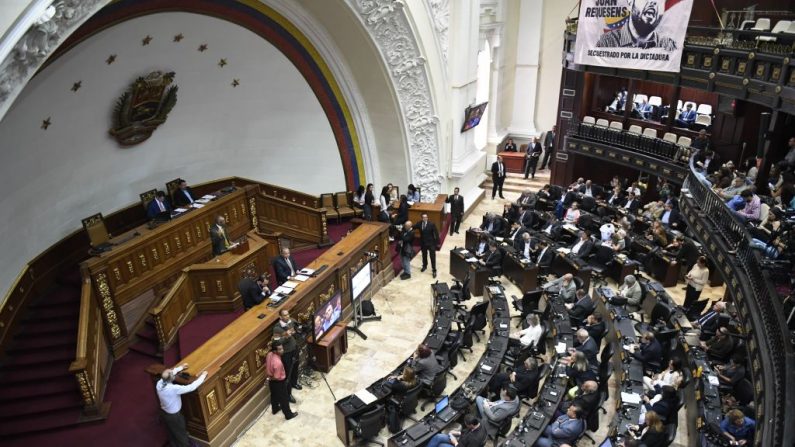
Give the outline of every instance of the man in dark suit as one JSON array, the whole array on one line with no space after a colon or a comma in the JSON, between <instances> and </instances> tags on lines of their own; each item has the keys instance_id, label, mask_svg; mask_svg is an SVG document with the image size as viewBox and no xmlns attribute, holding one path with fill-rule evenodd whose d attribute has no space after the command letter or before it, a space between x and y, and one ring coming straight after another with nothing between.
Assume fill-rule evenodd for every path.
<instances>
[{"instance_id":1,"label":"man in dark suit","mask_svg":"<svg viewBox=\"0 0 795 447\"><path fill-rule=\"evenodd\" d=\"M537 389L539 378L539 370L537 360L531 356L526 358L522 364L517 366L512 372L504 372L498 373L493 377L489 383L489 391L495 394L497 394L509 384L516 390L518 394L524 394L526 391L531 390L534 384Z\"/></svg>"},{"instance_id":2,"label":"man in dark suit","mask_svg":"<svg viewBox=\"0 0 795 447\"><path fill-rule=\"evenodd\" d=\"M693 326L700 329L701 333L701 339L706 340L712 335L716 333L719 327L721 313L722 315L725 310L725 303L720 301L714 304L711 310L708 311L701 315L693 324Z\"/></svg>"},{"instance_id":3,"label":"man in dark suit","mask_svg":"<svg viewBox=\"0 0 795 447\"><path fill-rule=\"evenodd\" d=\"M563 401L558 413L562 414L566 412L569 406L574 405L580 407L583 412L583 418L586 419L594 411L598 408L600 401L600 396L598 392L598 382L591 380L589 380L584 382L582 386L575 394L574 399L569 400L567 399Z\"/></svg>"},{"instance_id":4,"label":"man in dark suit","mask_svg":"<svg viewBox=\"0 0 795 447\"><path fill-rule=\"evenodd\" d=\"M295 276L300 268L291 255L289 248L283 248L281 251L281 256L277 257L273 262L273 266L276 274L277 283L280 285Z\"/></svg>"},{"instance_id":5,"label":"man in dark suit","mask_svg":"<svg viewBox=\"0 0 795 447\"><path fill-rule=\"evenodd\" d=\"M534 176L536 172L537 165L542 153L542 149L541 145L538 141L538 139L534 137L528 145L527 149L526 149L524 178L527 179L530 174L534 180Z\"/></svg>"},{"instance_id":6,"label":"man in dark suit","mask_svg":"<svg viewBox=\"0 0 795 447\"><path fill-rule=\"evenodd\" d=\"M692 104L688 103L686 106L686 110L681 111L679 117L675 120L677 127L687 128L695 122L696 116L696 112L692 108Z\"/></svg>"},{"instance_id":7,"label":"man in dark suit","mask_svg":"<svg viewBox=\"0 0 795 447\"><path fill-rule=\"evenodd\" d=\"M420 246L422 254L422 267L421 272L424 272L427 268L427 262L428 254L430 254L431 265L433 278L436 278L437 274L436 263L436 251L440 241L439 232L433 223L428 220L428 215L424 212L421 216L422 219L420 223Z\"/></svg>"},{"instance_id":8,"label":"man in dark suit","mask_svg":"<svg viewBox=\"0 0 795 447\"><path fill-rule=\"evenodd\" d=\"M667 228L678 229L680 225L680 219L679 212L673 208L672 204L666 204L663 213L660 218L661 223Z\"/></svg>"},{"instance_id":9,"label":"man in dark suit","mask_svg":"<svg viewBox=\"0 0 795 447\"><path fill-rule=\"evenodd\" d=\"M456 187L453 194L447 198L446 202L450 204L451 223L450 226L450 236L454 233L458 234L461 221L463 220L464 210L464 202L463 198L459 193L459 188Z\"/></svg>"},{"instance_id":10,"label":"man in dark suit","mask_svg":"<svg viewBox=\"0 0 795 447\"><path fill-rule=\"evenodd\" d=\"M245 273L244 277L240 282L238 286L242 299L245 310L247 310L261 303L266 297L270 295L270 291L264 283L265 275L257 276L253 270L249 269Z\"/></svg>"},{"instance_id":11,"label":"man in dark suit","mask_svg":"<svg viewBox=\"0 0 795 447\"><path fill-rule=\"evenodd\" d=\"M585 259L590 253L593 247L593 243L591 240L587 231L580 231L579 236L579 240L572 246L571 251L571 255L578 258Z\"/></svg>"},{"instance_id":12,"label":"man in dark suit","mask_svg":"<svg viewBox=\"0 0 795 447\"><path fill-rule=\"evenodd\" d=\"M528 234L526 229L518 222L514 222L511 226L510 230L505 241L504 242L510 245L518 250L523 240L525 234Z\"/></svg>"},{"instance_id":13,"label":"man in dark suit","mask_svg":"<svg viewBox=\"0 0 795 447\"><path fill-rule=\"evenodd\" d=\"M528 206L523 205L520 210L517 220L521 226L528 229L532 228L534 221L535 216Z\"/></svg>"},{"instance_id":14,"label":"man in dark suit","mask_svg":"<svg viewBox=\"0 0 795 447\"><path fill-rule=\"evenodd\" d=\"M576 341L580 344L575 348L568 351L573 354L574 351L579 351L583 353L588 361L589 365L594 368L598 368L599 364L597 357L598 351L599 349L594 339L590 337L589 333L584 329L580 328L576 333Z\"/></svg>"},{"instance_id":15,"label":"man in dark suit","mask_svg":"<svg viewBox=\"0 0 795 447\"><path fill-rule=\"evenodd\" d=\"M521 258L525 259L532 260L532 256L535 249L530 233L526 232L522 232L516 239L514 242L514 248L516 248L518 254ZM522 227L519 227L520 232Z\"/></svg>"},{"instance_id":16,"label":"man in dark suit","mask_svg":"<svg viewBox=\"0 0 795 447\"><path fill-rule=\"evenodd\" d=\"M169 205L166 200L166 196L164 192L158 191L155 196L155 198L151 200L147 208L147 215L149 219L154 219L160 215L164 215L171 210Z\"/></svg>"},{"instance_id":17,"label":"man in dark suit","mask_svg":"<svg viewBox=\"0 0 795 447\"><path fill-rule=\"evenodd\" d=\"M546 133L544 141L544 156L540 170L544 170L546 168L551 156L554 152L554 145L556 133L556 126L553 126L551 130Z\"/></svg>"},{"instance_id":18,"label":"man in dark suit","mask_svg":"<svg viewBox=\"0 0 795 447\"><path fill-rule=\"evenodd\" d=\"M580 187L579 191L582 195L590 197L595 199L597 197L603 195L604 191L599 185L594 185L591 180L586 180L585 184Z\"/></svg>"},{"instance_id":19,"label":"man in dark suit","mask_svg":"<svg viewBox=\"0 0 795 447\"><path fill-rule=\"evenodd\" d=\"M590 337L593 338L598 347L600 346L603 337L606 331L606 324L599 313L593 313L586 318L584 329L588 332Z\"/></svg>"},{"instance_id":20,"label":"man in dark suit","mask_svg":"<svg viewBox=\"0 0 795 447\"><path fill-rule=\"evenodd\" d=\"M193 193L190 187L187 186L187 182L183 179L180 179L177 190L173 194L173 202L176 207L182 207L189 206L193 204L196 198Z\"/></svg>"},{"instance_id":21,"label":"man in dark suit","mask_svg":"<svg viewBox=\"0 0 795 447\"><path fill-rule=\"evenodd\" d=\"M586 293L585 289L579 289L576 293L577 301L573 304L568 303L564 305L569 309L569 316L573 326L578 327L582 325L584 319L594 312L594 304L592 298Z\"/></svg>"},{"instance_id":22,"label":"man in dark suit","mask_svg":"<svg viewBox=\"0 0 795 447\"><path fill-rule=\"evenodd\" d=\"M656 372L659 372L660 366L660 362L662 358L662 346L656 339L652 332L645 332L641 338L639 350L632 353L632 356L643 363L644 370Z\"/></svg>"},{"instance_id":23,"label":"man in dark suit","mask_svg":"<svg viewBox=\"0 0 795 447\"><path fill-rule=\"evenodd\" d=\"M478 262L491 270L493 274L497 274L501 273L502 259L502 255L495 242L489 242L489 252Z\"/></svg>"},{"instance_id":24,"label":"man in dark suit","mask_svg":"<svg viewBox=\"0 0 795 447\"><path fill-rule=\"evenodd\" d=\"M637 199L634 192L630 192L628 198L621 207L626 211L631 214L636 214L636 213L640 206L640 200Z\"/></svg>"},{"instance_id":25,"label":"man in dark suit","mask_svg":"<svg viewBox=\"0 0 795 447\"><path fill-rule=\"evenodd\" d=\"M503 184L505 180L506 175L505 166L501 156L497 156L497 160L493 163L491 168L493 185L492 192L492 198L493 200L499 191L499 198L504 198L503 193Z\"/></svg>"},{"instance_id":26,"label":"man in dark suit","mask_svg":"<svg viewBox=\"0 0 795 447\"><path fill-rule=\"evenodd\" d=\"M551 266L554 259L555 254L554 250L550 247L546 241L540 240L537 245L538 249L538 254L536 258L536 262L539 268L547 268Z\"/></svg>"},{"instance_id":27,"label":"man in dark suit","mask_svg":"<svg viewBox=\"0 0 795 447\"><path fill-rule=\"evenodd\" d=\"M504 153L505 152L515 152L517 151L517 147L516 145L511 138L509 138L503 148Z\"/></svg>"},{"instance_id":28,"label":"man in dark suit","mask_svg":"<svg viewBox=\"0 0 795 447\"><path fill-rule=\"evenodd\" d=\"M502 234L503 230L503 223L502 219L493 213L487 213L484 217L480 229L489 233L493 236L497 236Z\"/></svg>"},{"instance_id":29,"label":"man in dark suit","mask_svg":"<svg viewBox=\"0 0 795 447\"><path fill-rule=\"evenodd\" d=\"M562 224L556 217L552 216L550 220L545 223L542 227L542 232L546 234L553 240L558 240L561 234L562 230Z\"/></svg>"},{"instance_id":30,"label":"man in dark suit","mask_svg":"<svg viewBox=\"0 0 795 447\"><path fill-rule=\"evenodd\" d=\"M215 225L210 228L210 234L213 252L214 257L219 255L234 247L236 245L231 243L229 234L225 224L226 222L224 216L217 216Z\"/></svg>"}]
</instances>

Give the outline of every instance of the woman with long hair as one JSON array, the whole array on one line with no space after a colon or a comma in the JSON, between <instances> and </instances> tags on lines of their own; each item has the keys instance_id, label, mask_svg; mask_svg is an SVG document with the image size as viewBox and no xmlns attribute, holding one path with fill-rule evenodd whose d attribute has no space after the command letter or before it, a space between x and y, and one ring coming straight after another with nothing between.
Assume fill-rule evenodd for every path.
<instances>
[{"instance_id":1,"label":"woman with long hair","mask_svg":"<svg viewBox=\"0 0 795 447\"><path fill-rule=\"evenodd\" d=\"M364 217L365 220L371 221L373 217L372 214L372 205L374 204L375 200L373 189L374 188L372 183L368 183L366 189L364 196L364 201L363 205Z\"/></svg>"}]
</instances>

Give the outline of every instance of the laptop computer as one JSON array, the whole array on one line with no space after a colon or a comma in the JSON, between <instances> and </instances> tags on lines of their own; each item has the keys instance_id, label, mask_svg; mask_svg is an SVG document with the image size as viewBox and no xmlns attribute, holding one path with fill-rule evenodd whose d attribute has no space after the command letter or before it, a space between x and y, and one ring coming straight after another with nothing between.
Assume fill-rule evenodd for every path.
<instances>
[{"instance_id":1,"label":"laptop computer","mask_svg":"<svg viewBox=\"0 0 795 447\"><path fill-rule=\"evenodd\" d=\"M455 412L452 407L449 406L449 396L445 395L436 403L435 408L435 414L437 418L445 422L449 422L454 416Z\"/></svg>"},{"instance_id":2,"label":"laptop computer","mask_svg":"<svg viewBox=\"0 0 795 447\"><path fill-rule=\"evenodd\" d=\"M420 439L431 431L431 428L425 422L421 422L414 425L406 430L406 435L411 439L415 441Z\"/></svg>"}]
</instances>

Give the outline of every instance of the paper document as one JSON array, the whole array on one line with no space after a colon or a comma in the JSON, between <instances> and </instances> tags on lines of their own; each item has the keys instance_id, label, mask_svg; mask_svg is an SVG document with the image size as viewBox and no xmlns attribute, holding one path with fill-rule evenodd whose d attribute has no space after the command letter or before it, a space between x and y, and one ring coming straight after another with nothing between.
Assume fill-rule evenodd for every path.
<instances>
[{"instance_id":1,"label":"paper document","mask_svg":"<svg viewBox=\"0 0 795 447\"><path fill-rule=\"evenodd\" d=\"M557 353L560 354L566 353L567 351L565 342L560 342L556 344L555 348Z\"/></svg>"},{"instance_id":2,"label":"paper document","mask_svg":"<svg viewBox=\"0 0 795 447\"><path fill-rule=\"evenodd\" d=\"M559 253L568 254L572 251L568 248L562 247L560 248L557 249L557 250Z\"/></svg>"},{"instance_id":3,"label":"paper document","mask_svg":"<svg viewBox=\"0 0 795 447\"><path fill-rule=\"evenodd\" d=\"M714 386L719 386L719 382L720 384L718 377L712 375L708 375L707 377L709 381L710 384Z\"/></svg>"},{"instance_id":4,"label":"paper document","mask_svg":"<svg viewBox=\"0 0 795 447\"><path fill-rule=\"evenodd\" d=\"M579 230L575 225L567 223L563 225L563 228L573 232L578 232Z\"/></svg>"},{"instance_id":5,"label":"paper document","mask_svg":"<svg viewBox=\"0 0 795 447\"><path fill-rule=\"evenodd\" d=\"M309 279L310 279L310 277L305 275L299 274L294 277L294 279L297 281L303 282Z\"/></svg>"},{"instance_id":6,"label":"paper document","mask_svg":"<svg viewBox=\"0 0 795 447\"><path fill-rule=\"evenodd\" d=\"M316 271L313 269L308 268L304 268L300 270L297 272L303 275L311 275Z\"/></svg>"},{"instance_id":7,"label":"paper document","mask_svg":"<svg viewBox=\"0 0 795 447\"><path fill-rule=\"evenodd\" d=\"M199 203L195 203L194 202L193 207L197 209L205 207L204 206L204 205Z\"/></svg>"},{"instance_id":8,"label":"paper document","mask_svg":"<svg viewBox=\"0 0 795 447\"><path fill-rule=\"evenodd\" d=\"M505 329L508 328L508 325L504 323L501 323L500 326L501 329Z\"/></svg>"},{"instance_id":9,"label":"paper document","mask_svg":"<svg viewBox=\"0 0 795 447\"><path fill-rule=\"evenodd\" d=\"M285 287L290 289L294 289L298 284L298 282L292 281L287 281L281 285L281 287Z\"/></svg>"},{"instance_id":10,"label":"paper document","mask_svg":"<svg viewBox=\"0 0 795 447\"><path fill-rule=\"evenodd\" d=\"M285 296L278 294L275 293L270 296L272 303L277 303L281 301Z\"/></svg>"},{"instance_id":11,"label":"paper document","mask_svg":"<svg viewBox=\"0 0 795 447\"><path fill-rule=\"evenodd\" d=\"M187 211L187 209L183 208L178 208L174 209L174 212L177 213L182 213Z\"/></svg>"},{"instance_id":12,"label":"paper document","mask_svg":"<svg viewBox=\"0 0 795 447\"><path fill-rule=\"evenodd\" d=\"M479 260L475 257L468 257L470 258L466 258L466 262L473 263L477 263L478 261Z\"/></svg>"},{"instance_id":13,"label":"paper document","mask_svg":"<svg viewBox=\"0 0 795 447\"><path fill-rule=\"evenodd\" d=\"M278 294L288 295L293 292L293 289L291 288L285 288L287 287L280 286L273 291Z\"/></svg>"},{"instance_id":14,"label":"paper document","mask_svg":"<svg viewBox=\"0 0 795 447\"><path fill-rule=\"evenodd\" d=\"M634 347L631 345L624 345L622 346L625 351L634 352Z\"/></svg>"},{"instance_id":15,"label":"paper document","mask_svg":"<svg viewBox=\"0 0 795 447\"><path fill-rule=\"evenodd\" d=\"M501 242L505 239L502 237L495 237L496 240L500 242Z\"/></svg>"},{"instance_id":16,"label":"paper document","mask_svg":"<svg viewBox=\"0 0 795 447\"><path fill-rule=\"evenodd\" d=\"M641 397L639 394L635 393L631 393L621 392L621 400L623 403L630 404L639 404L641 401Z\"/></svg>"},{"instance_id":17,"label":"paper document","mask_svg":"<svg viewBox=\"0 0 795 447\"><path fill-rule=\"evenodd\" d=\"M486 364L482 364L480 368L487 372L488 372L492 370L492 367Z\"/></svg>"},{"instance_id":18,"label":"paper document","mask_svg":"<svg viewBox=\"0 0 795 447\"><path fill-rule=\"evenodd\" d=\"M209 194L208 194L201 196L201 199L211 200L215 198L217 196Z\"/></svg>"},{"instance_id":19,"label":"paper document","mask_svg":"<svg viewBox=\"0 0 795 447\"><path fill-rule=\"evenodd\" d=\"M465 249L460 249L459 252L460 253L464 255L469 254L469 251Z\"/></svg>"},{"instance_id":20,"label":"paper document","mask_svg":"<svg viewBox=\"0 0 795 447\"><path fill-rule=\"evenodd\" d=\"M377 400L377 397L367 390L363 389L355 393L355 396L359 398L365 405L368 405L373 402Z\"/></svg>"}]
</instances>

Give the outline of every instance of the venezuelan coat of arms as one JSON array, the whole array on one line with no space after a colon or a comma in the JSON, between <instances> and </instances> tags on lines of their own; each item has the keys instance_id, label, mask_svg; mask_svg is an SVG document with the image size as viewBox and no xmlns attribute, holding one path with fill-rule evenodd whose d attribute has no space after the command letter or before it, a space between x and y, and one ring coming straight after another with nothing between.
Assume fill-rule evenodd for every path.
<instances>
[{"instance_id":1,"label":"venezuelan coat of arms","mask_svg":"<svg viewBox=\"0 0 795 447\"><path fill-rule=\"evenodd\" d=\"M123 146L130 146L138 144L148 139L157 127L164 123L169 113L176 104L178 87L172 84L175 76L174 72L163 73L157 70L145 76L138 77L117 101L113 113L113 126L108 132Z\"/></svg>"}]
</instances>

